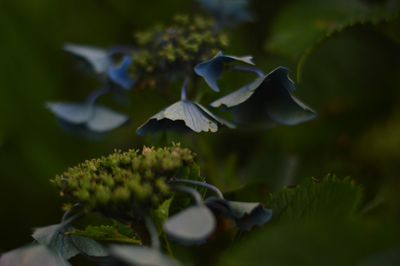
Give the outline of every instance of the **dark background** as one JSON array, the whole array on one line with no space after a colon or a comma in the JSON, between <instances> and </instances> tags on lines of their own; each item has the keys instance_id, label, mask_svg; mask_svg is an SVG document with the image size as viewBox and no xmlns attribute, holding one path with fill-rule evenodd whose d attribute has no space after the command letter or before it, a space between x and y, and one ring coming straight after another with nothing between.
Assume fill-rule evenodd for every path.
<instances>
[{"instance_id":1,"label":"dark background","mask_svg":"<svg viewBox=\"0 0 400 266\"><path fill-rule=\"evenodd\" d=\"M0 5L0 253L31 241L30 234L33 227L56 223L62 214L60 199L48 179L81 161L110 153L116 148L139 148L144 144L158 143L151 138L146 139L136 136L135 129L149 117L168 104L153 91L131 92L132 104L123 110L131 115L132 121L129 126L116 130L100 141L77 138L62 131L45 107L46 101L80 101L98 85L93 79L80 74L74 66L74 61L61 50L63 43L70 42L106 47L116 44L129 44L133 42L133 32L151 27L159 22L168 22L175 13L201 13L200 8L192 1L73 0L65 1L43 0L1 0ZM278 127L268 131L241 130L232 132L224 130L214 135L203 134L199 136L181 138L183 143L196 148L204 174L227 192L246 184L262 183L270 193L286 185L292 185L312 176L320 178L330 172L342 177L350 176L365 187L365 202L381 194L386 200L381 218L394 221L399 218L400 137L400 68L399 23L392 19L388 22L357 24L334 34L314 47L304 64L296 95L318 111L317 120L294 127ZM251 54L255 56L255 62L267 72L280 65L289 67L292 71L292 78L296 79L296 52L286 54L269 48L268 42L273 39L278 19L299 20L299 28L295 30L304 32L304 38L315 38L308 36L319 27L300 23L306 15L300 1L254 1L250 4L255 20L227 31L232 39L227 52L238 55ZM365 1L366 5L372 8L381 1ZM254 191L243 194L244 199L254 197ZM287 12L299 15L280 17ZM298 46L304 45L302 40L298 40ZM198 141L196 145L191 144L194 138ZM325 19L331 19L328 11Z\"/></svg>"}]
</instances>

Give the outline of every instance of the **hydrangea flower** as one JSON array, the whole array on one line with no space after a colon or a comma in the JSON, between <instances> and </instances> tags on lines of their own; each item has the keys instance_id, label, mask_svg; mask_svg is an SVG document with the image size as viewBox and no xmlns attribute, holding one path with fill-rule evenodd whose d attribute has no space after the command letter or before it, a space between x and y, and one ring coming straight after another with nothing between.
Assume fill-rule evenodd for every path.
<instances>
[{"instance_id":1,"label":"hydrangea flower","mask_svg":"<svg viewBox=\"0 0 400 266\"><path fill-rule=\"evenodd\" d=\"M296 98L292 93L296 90L296 86L288 76L288 69L283 67L279 67L268 74L258 78L253 82L211 103L211 106L216 108L221 107L233 114L236 121L235 122L241 125L252 125L257 124L270 126L275 124L290 125L294 125L314 119L316 115L315 111Z\"/></svg>"}]
</instances>

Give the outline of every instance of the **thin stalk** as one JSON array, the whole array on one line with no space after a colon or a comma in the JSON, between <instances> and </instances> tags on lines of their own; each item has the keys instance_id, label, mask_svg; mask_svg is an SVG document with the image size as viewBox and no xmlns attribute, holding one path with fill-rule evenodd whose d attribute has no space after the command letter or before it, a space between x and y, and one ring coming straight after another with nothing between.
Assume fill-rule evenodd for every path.
<instances>
[{"instance_id":1,"label":"thin stalk","mask_svg":"<svg viewBox=\"0 0 400 266\"><path fill-rule=\"evenodd\" d=\"M192 188L184 186L179 185L177 186L172 186L172 189L178 192L180 192L188 194L192 197L197 205L199 205L203 204L203 201L201 196L199 192L196 190Z\"/></svg>"},{"instance_id":2,"label":"thin stalk","mask_svg":"<svg viewBox=\"0 0 400 266\"><path fill-rule=\"evenodd\" d=\"M182 86L181 91L181 100L183 101L187 100L187 88L189 80L189 78L185 78L185 79Z\"/></svg>"},{"instance_id":3,"label":"thin stalk","mask_svg":"<svg viewBox=\"0 0 400 266\"><path fill-rule=\"evenodd\" d=\"M263 71L256 67L248 66L241 66L237 65L239 66L234 66L233 65L232 70L242 72L252 73L256 75L260 78L265 76L265 73Z\"/></svg>"},{"instance_id":4,"label":"thin stalk","mask_svg":"<svg viewBox=\"0 0 400 266\"><path fill-rule=\"evenodd\" d=\"M101 96L103 96L111 92L109 88L103 88L101 89L93 91L89 96L88 96L86 101L89 106L93 106Z\"/></svg>"},{"instance_id":5,"label":"thin stalk","mask_svg":"<svg viewBox=\"0 0 400 266\"><path fill-rule=\"evenodd\" d=\"M170 183L180 183L193 185L203 187L214 193L218 198L223 199L224 199L223 193L216 187L208 183L199 181L191 180L179 179L175 179Z\"/></svg>"},{"instance_id":6,"label":"thin stalk","mask_svg":"<svg viewBox=\"0 0 400 266\"><path fill-rule=\"evenodd\" d=\"M150 236L151 242L151 247L154 249L160 250L160 243L157 230L152 219L148 216L146 216L145 219L145 224Z\"/></svg>"}]
</instances>

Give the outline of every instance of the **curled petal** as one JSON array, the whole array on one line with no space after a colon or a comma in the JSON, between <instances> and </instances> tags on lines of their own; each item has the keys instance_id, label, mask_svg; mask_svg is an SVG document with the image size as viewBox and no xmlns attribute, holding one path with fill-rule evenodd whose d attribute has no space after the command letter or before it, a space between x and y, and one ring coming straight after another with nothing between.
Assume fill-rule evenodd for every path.
<instances>
[{"instance_id":1,"label":"curled petal","mask_svg":"<svg viewBox=\"0 0 400 266\"><path fill-rule=\"evenodd\" d=\"M214 230L216 226L216 222L214 216L208 208L204 206L193 206L169 218L164 224L163 228L167 235L172 239L180 243L189 245L194 244L200 244L205 242L206 240Z\"/></svg>"},{"instance_id":2,"label":"curled petal","mask_svg":"<svg viewBox=\"0 0 400 266\"><path fill-rule=\"evenodd\" d=\"M131 89L134 84L134 80L129 76L129 69L132 64L132 58L129 56L124 56L122 61L119 65L110 67L109 72L108 70L108 75L111 81L123 88L123 89L127 90Z\"/></svg>"},{"instance_id":3,"label":"curled petal","mask_svg":"<svg viewBox=\"0 0 400 266\"><path fill-rule=\"evenodd\" d=\"M222 119L219 118L212 114L199 104L191 102L186 100L182 100L173 104L150 118L145 124L138 128L137 132L140 136L148 133L167 130L180 131L187 132L185 131L204 132L216 132L220 126L232 127L232 125Z\"/></svg>"},{"instance_id":4,"label":"curled petal","mask_svg":"<svg viewBox=\"0 0 400 266\"><path fill-rule=\"evenodd\" d=\"M243 125L254 124L274 125L275 123L285 125L294 125L314 119L316 116L316 112L292 95L296 88L293 82L288 78L288 69L283 67L279 67L265 76L257 79L251 83L211 103L212 108L223 107L228 111L232 112L236 119L236 122Z\"/></svg>"},{"instance_id":5,"label":"curled petal","mask_svg":"<svg viewBox=\"0 0 400 266\"><path fill-rule=\"evenodd\" d=\"M179 266L180 263L167 256L163 254L157 249L147 247L139 246L117 245L111 245L110 252L112 256L130 265L141 266L146 266L150 265L155 266Z\"/></svg>"},{"instance_id":6,"label":"curled petal","mask_svg":"<svg viewBox=\"0 0 400 266\"><path fill-rule=\"evenodd\" d=\"M0 260L0 265L3 266L56 266L70 266L70 264L58 254L53 252L44 245L35 244L24 247L10 251L1 255Z\"/></svg>"},{"instance_id":7,"label":"curled petal","mask_svg":"<svg viewBox=\"0 0 400 266\"><path fill-rule=\"evenodd\" d=\"M107 50L102 49L94 47L67 43L63 47L65 51L83 60L91 66L95 72L99 74L106 73L108 69L112 64L112 60Z\"/></svg>"},{"instance_id":8,"label":"curled petal","mask_svg":"<svg viewBox=\"0 0 400 266\"><path fill-rule=\"evenodd\" d=\"M103 133L114 129L121 126L126 123L129 119L126 115L118 113L108 108L102 106L96 105L85 104L67 103L48 103L47 106L52 113L68 128L79 128L83 130L85 129L92 132L99 133Z\"/></svg>"},{"instance_id":9,"label":"curled petal","mask_svg":"<svg viewBox=\"0 0 400 266\"><path fill-rule=\"evenodd\" d=\"M217 81L221 76L223 72L225 65L235 63L242 63L254 65L252 61L252 56L246 56L240 57L228 55L224 55L221 51L215 56L209 60L196 65L194 69L196 74L200 75L204 79L211 89L217 92L220 90L218 86Z\"/></svg>"}]
</instances>

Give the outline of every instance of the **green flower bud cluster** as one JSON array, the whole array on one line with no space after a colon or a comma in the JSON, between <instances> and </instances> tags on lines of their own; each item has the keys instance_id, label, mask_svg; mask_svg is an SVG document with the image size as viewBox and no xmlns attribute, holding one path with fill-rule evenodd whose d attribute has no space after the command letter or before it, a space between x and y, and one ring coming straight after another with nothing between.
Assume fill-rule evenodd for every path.
<instances>
[{"instance_id":1,"label":"green flower bud cluster","mask_svg":"<svg viewBox=\"0 0 400 266\"><path fill-rule=\"evenodd\" d=\"M162 26L157 26L147 31L140 32L135 35L137 43L140 49L134 53L134 67L133 71L135 75L141 78L145 85L156 85L156 80L149 78L159 75L160 73L164 74L179 71L186 71L193 68L197 64L212 57L219 51L225 48L228 44L228 37L215 28L215 23L212 19L208 19L198 16L191 18L185 15L174 16L172 25L168 27Z\"/></svg>"},{"instance_id":2,"label":"green flower bud cluster","mask_svg":"<svg viewBox=\"0 0 400 266\"><path fill-rule=\"evenodd\" d=\"M182 148L178 145L174 145L170 147L160 148L152 148L144 147L141 152L134 150L130 150L126 152L116 151L114 153L102 158L90 160L69 169L64 173L55 177L52 181L60 190L60 195L65 196L70 199L70 205L78 203L89 210L98 210L110 216L121 215L126 217L128 212L143 211L156 208L163 202L171 197L171 192L168 181L173 178L199 178L199 171L194 159L194 154L188 149Z\"/></svg>"}]
</instances>

